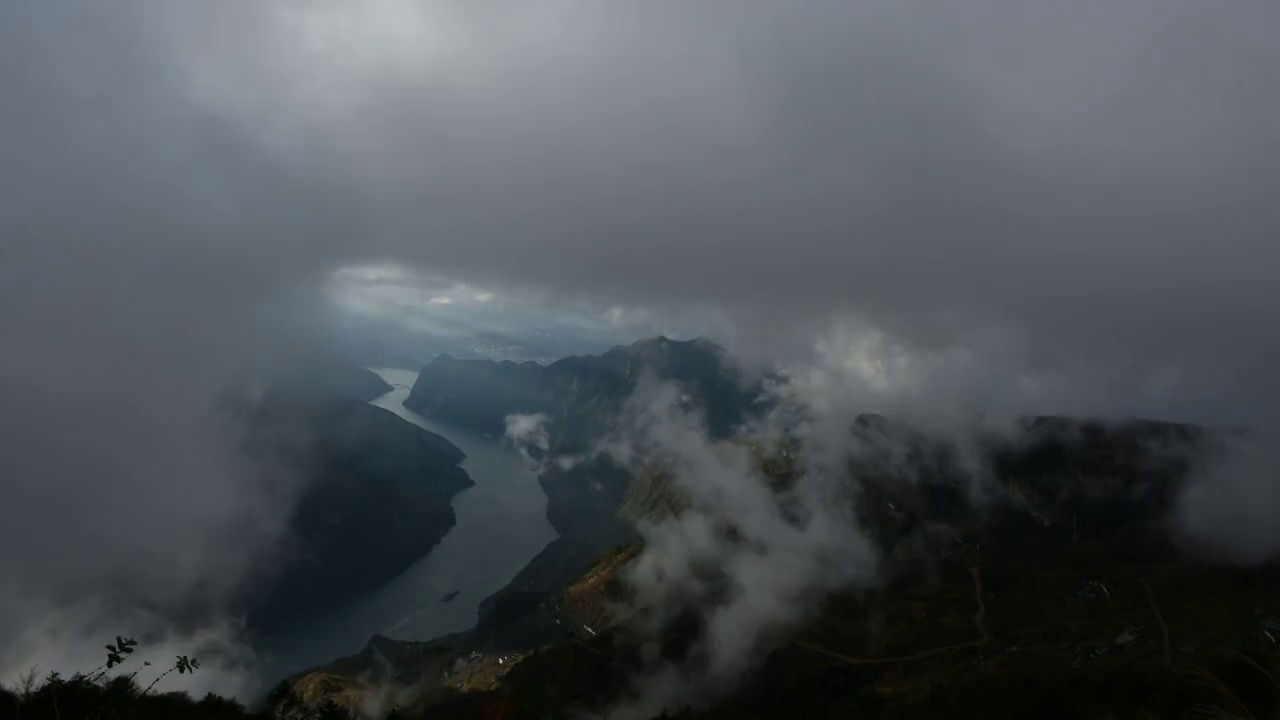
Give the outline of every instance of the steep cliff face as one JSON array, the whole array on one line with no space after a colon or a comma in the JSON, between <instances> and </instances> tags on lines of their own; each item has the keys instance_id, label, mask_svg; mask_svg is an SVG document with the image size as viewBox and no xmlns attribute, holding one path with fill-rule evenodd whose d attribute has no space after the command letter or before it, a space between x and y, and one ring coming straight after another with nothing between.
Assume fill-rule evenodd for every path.
<instances>
[{"instance_id":1,"label":"steep cliff face","mask_svg":"<svg viewBox=\"0 0 1280 720\"><path fill-rule=\"evenodd\" d=\"M404 406L416 412L499 436L505 431L505 417L514 414L542 413L548 415L549 451L553 454L587 453L606 434L646 373L657 379L677 383L705 412L708 431L714 437L726 437L748 416L760 389L722 348L707 340L676 341L661 337L614 348L601 355L569 357L545 366L530 362L522 363L464 360L441 356L423 368Z\"/></svg>"},{"instance_id":2,"label":"steep cliff face","mask_svg":"<svg viewBox=\"0 0 1280 720\"><path fill-rule=\"evenodd\" d=\"M351 398L307 392L269 391L242 418L247 446L263 463L279 467L303 488L290 521L287 539L271 562L262 568L261 579L250 584L251 592L246 601L251 624L263 630L367 593L388 582L430 551L456 522L450 501L454 494L474 484L458 464L466 455L449 441L406 422L390 412Z\"/></svg>"},{"instance_id":3,"label":"steep cliff face","mask_svg":"<svg viewBox=\"0 0 1280 720\"><path fill-rule=\"evenodd\" d=\"M546 368L533 362L518 364L510 361L498 362L483 360L459 360L443 354L423 368L404 403L405 407L424 416L434 417L456 425L499 437L505 432L505 416L512 414L547 412L552 408L555 400L542 382Z\"/></svg>"}]
</instances>

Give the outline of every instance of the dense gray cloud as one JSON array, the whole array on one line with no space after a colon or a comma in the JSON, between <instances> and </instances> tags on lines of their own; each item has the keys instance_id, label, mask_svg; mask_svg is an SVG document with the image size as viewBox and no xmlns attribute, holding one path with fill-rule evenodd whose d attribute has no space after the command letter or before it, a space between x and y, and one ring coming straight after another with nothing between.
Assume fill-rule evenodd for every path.
<instances>
[{"instance_id":1,"label":"dense gray cloud","mask_svg":"<svg viewBox=\"0 0 1280 720\"><path fill-rule=\"evenodd\" d=\"M371 3L141 4L67 15L47 33L75 53L37 51L15 64L64 107L28 103L26 114L47 110L85 125L38 123L56 137L91 142L120 194L135 192L122 167L188 200L164 213L179 217L234 213L235 226L206 231L211 256L265 277L358 259L416 260L501 288L513 283L644 304L719 303L763 319L755 335L776 335L775 319L820 321L850 309L912 344L947 345L976 327L1013 333L1028 363L1053 365L1094 358L1142 373L1163 372L1188 392L1276 389L1263 372L1277 349L1264 324L1277 303L1269 290L1276 220L1270 197L1280 133L1267 81L1280 58L1265 29L1277 14L1270 3L1241 3L1219 13L1192 3L1119 2L1056 6L992 0L950 8L915 8L895 3L809 3L802 11L771 3L496 4L380 0ZM1224 400L1215 413L1255 415ZM65 161L87 164L88 155L63 147ZM53 54L59 67L30 67Z\"/></svg>"},{"instance_id":2,"label":"dense gray cloud","mask_svg":"<svg viewBox=\"0 0 1280 720\"><path fill-rule=\"evenodd\" d=\"M776 351L777 327L803 317L814 325L850 309L912 344L947 345L975 327L1014 333L1028 362L1040 366L1094 360L1121 368L1125 385L1159 372L1173 378L1184 411L1256 419L1259 393L1274 401L1278 388L1268 369L1278 347L1264 326L1277 304L1269 288L1277 251L1273 202L1280 122L1268 88L1280 51L1263 30L1277 20L1274 5L1255 1L1216 11L1188 2L1094 2L1062 6L994 0L943 8L886 3L808 3L802 10L774 3L547 3L492 5L382 1L369 4L275 3L270 13L222 7L195 23L180 9L162 13L193 103L227 120L283 161L327 166L375 217L359 244L366 253L422 261L465 275L647 303L719 302L739 310L743 344Z\"/></svg>"},{"instance_id":3,"label":"dense gray cloud","mask_svg":"<svg viewBox=\"0 0 1280 720\"><path fill-rule=\"evenodd\" d=\"M175 611L198 600L214 607L231 590L255 555L279 533L290 495L233 454L210 411L216 393L238 374L284 360L297 339L281 331L281 321L305 335L288 310L313 290L307 278L333 258L310 260L296 243L272 241L284 237L347 235L354 228L352 206L314 177L306 181L309 194L281 193L303 170L273 162L226 125L182 100L171 60L150 39L138 6L61 3L8 3L0 11L0 97L0 343L0 480L6 517L0 535L0 618L0 675L27 669L32 628L63 626L39 616L66 617L66 602L90 614L71 625L89 632L77 654L123 632L146 642ZM142 598L154 611L143 616L118 604L121 597ZM108 587L117 591L111 601L82 603Z\"/></svg>"},{"instance_id":4,"label":"dense gray cloud","mask_svg":"<svg viewBox=\"0 0 1280 720\"><path fill-rule=\"evenodd\" d=\"M249 550L227 553L223 539L250 524L269 537L278 499L247 489L235 462L211 437L204 411L211 393L246 364L289 358L279 322L306 327L331 272L356 263L392 261L427 266L473 286L662 311L705 305L734 317L739 350L767 357L807 350L826 331L819 357L850 347L839 367L898 369L917 405L927 400L912 371L941 383L955 371L966 403L1013 405L1024 389L1041 404L1235 422L1271 422L1280 410L1274 269L1279 266L1280 106L1271 85L1280 65L1276 3L1115 0L1061 3L996 0L929 5L893 2L414 2L410 0L231 2L21 0L0 6L0 419L0 475L12 521L0 536L0 562L17 591L44 595L107 572L143 575L158 596L179 596L239 568ZM128 511L148 517L147 531L109 539L98 517ZM183 528L189 545L155 541Z\"/></svg>"}]
</instances>

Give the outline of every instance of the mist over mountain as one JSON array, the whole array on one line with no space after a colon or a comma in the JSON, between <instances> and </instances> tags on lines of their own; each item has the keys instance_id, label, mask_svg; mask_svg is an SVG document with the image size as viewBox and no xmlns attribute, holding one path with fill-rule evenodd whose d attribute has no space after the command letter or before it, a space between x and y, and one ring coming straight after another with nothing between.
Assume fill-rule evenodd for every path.
<instances>
[{"instance_id":1,"label":"mist over mountain","mask_svg":"<svg viewBox=\"0 0 1280 720\"><path fill-rule=\"evenodd\" d=\"M374 637L362 652L292 679L280 689L281 708L294 707L324 677L338 677L336 691L368 699L384 690L413 716L471 718L505 712L521 718L565 710L623 717L778 717L791 713L900 711L910 717L935 716L944 707L1034 712L1049 707L1177 708L1196 691L1161 680L1159 638L1124 629L1151 611L1135 574L1148 574L1190 654L1215 646L1215 630L1196 621L1197 606L1242 634L1246 648L1268 647L1239 604L1263 598L1275 579L1273 570L1225 570L1182 543L1177 518L1182 498L1240 437L1241 431L1148 420L1103 420L1054 416L1024 417L1011 426L976 425L944 434L881 415L862 413L841 428L838 454L828 455L820 417L782 425L780 435L759 435L747 424L716 436L696 408L703 398L683 384L636 388L603 424L627 429L628 453L601 439L598 462L573 467L598 483L614 483L615 494L584 483L570 492L606 499L580 505L556 526L563 533L502 592L485 601L474 630L423 644ZM602 517L631 530L588 549L607 536ZM549 465L543 484L554 504L557 472ZM480 364L485 373L527 372L498 364ZM1063 681L1058 666L1090 669ZM726 360L712 345L699 346L708 357ZM1117 622L1124 630L1114 642L1106 631ZM1132 692L1114 689L1107 679L1132 685ZM577 367L592 367L599 358L579 358ZM878 617L865 628L850 617ZM781 402L756 417L785 411ZM642 352L661 339L631 345ZM1022 687L1003 686L1016 674Z\"/></svg>"},{"instance_id":2,"label":"mist over mountain","mask_svg":"<svg viewBox=\"0 0 1280 720\"><path fill-rule=\"evenodd\" d=\"M512 441L538 468L539 482L548 499L547 518L559 535L500 593L485 600L480 609L481 621L502 614L502 607L542 597L570 581L607 549L630 541L635 533L619 515L633 478L632 471L596 449L623 419L625 406L642 383L658 380L680 384L692 406L700 408L712 437L728 437L753 414L762 385L723 348L704 338L680 341L659 336L616 347L601 354L566 357L549 364L460 360L444 355L424 367L404 405L413 410Z\"/></svg>"},{"instance_id":3,"label":"mist over mountain","mask_svg":"<svg viewBox=\"0 0 1280 720\"><path fill-rule=\"evenodd\" d=\"M424 367L405 405L414 410L494 434L506 433L508 416L545 414L548 434L543 452L569 455L586 452L601 437L645 376L679 383L701 404L713 436L724 437L744 421L760 392L760 381L752 378L725 349L705 338L683 341L657 337L613 348L601 354L566 357L549 364L459 360L446 355L437 358Z\"/></svg>"},{"instance_id":4,"label":"mist over mountain","mask_svg":"<svg viewBox=\"0 0 1280 720\"><path fill-rule=\"evenodd\" d=\"M638 613L623 633L578 636L512 675L512 687L434 688L461 713L566 712L577 702L641 717L721 693L725 710L675 707L672 711L789 715L766 694L830 700L813 713L1005 716L1170 714L1206 704L1234 716L1275 714L1239 685L1272 665L1261 627L1273 616L1271 566L1280 551L1280 334L1276 334L1280 171L1279 6L1270 0L1217 4L1185 0L985 0L929 5L878 0L663 3L274 0L238 4L166 0L0 2L0 566L0 677L35 665L93 668L124 625L167 657L194 643L228 660L166 677L166 687L243 694L252 683L234 617L218 617L277 551L316 477L333 492L319 514L340 520L357 500L386 510L369 515L421 550L437 531L409 527L409 508L444 523L443 500L459 483L441 443L397 430L352 405L279 406L291 424L325 439L315 451L386 494L351 485L252 449L226 420L227 393L327 364L313 349L340 328L379 327L336 350L363 365L385 353L427 371L413 405L519 442L541 473L564 537L610 535L618 500L662 519L617 531L633 545L581 580ZM880 530L859 525L848 463L869 442L871 455L946 477L958 465L976 518L1004 493L1053 522L1051 529L1004 526L913 575L916 589L882 584ZM777 373L758 416L716 372L664 355L673 384L631 377L636 351L608 347L655 336L715 338L748 367ZM1023 438L1019 418L1061 418L1107 461L1053 448L1007 457L1009 472L981 472L992 437ZM402 495L378 463L342 444L348 431L438 482ZM923 490L913 471L888 484L886 504L950 508L958 491ZM1213 461L1190 460L1177 431L1133 430L1132 417L1208 429ZM346 569L370 584L406 558L349 524L343 538L396 561ZM903 512L907 526L932 530L896 544L892 557L929 556L935 523ZM1147 505L1168 509L1138 541L1112 526ZM849 433L869 413L894 424L887 450ZM1133 436L1171 452L1134 470ZM1038 541L1062 537L1070 513L1082 536L1038 556ZM1047 705L1002 703L1020 688L1044 689ZM1202 649L1236 654L1220 668ZM847 703L822 689L855 686ZM1176 493L1155 479L1184 474ZM762 667L774 681L743 686ZM528 595L505 616L525 618ZM1099 492L1105 509L1081 510Z\"/></svg>"}]
</instances>

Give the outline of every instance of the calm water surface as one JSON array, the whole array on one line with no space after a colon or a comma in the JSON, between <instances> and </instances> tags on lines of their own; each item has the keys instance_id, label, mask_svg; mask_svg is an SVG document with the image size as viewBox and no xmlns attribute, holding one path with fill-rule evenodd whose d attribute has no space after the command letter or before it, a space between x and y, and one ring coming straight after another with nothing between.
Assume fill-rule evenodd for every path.
<instances>
[{"instance_id":1,"label":"calm water surface","mask_svg":"<svg viewBox=\"0 0 1280 720\"><path fill-rule=\"evenodd\" d=\"M448 439L468 455L461 465L476 484L452 498L458 522L432 552L383 589L349 607L329 613L288 634L266 639L261 649L276 678L359 651L374 633L402 640L427 640L473 626L479 601L504 585L556 535L545 518L546 498L532 473L517 454L496 439L419 416L402 406L418 374L414 371L372 368L395 389L371 403ZM456 590L459 594L447 603L441 599Z\"/></svg>"}]
</instances>

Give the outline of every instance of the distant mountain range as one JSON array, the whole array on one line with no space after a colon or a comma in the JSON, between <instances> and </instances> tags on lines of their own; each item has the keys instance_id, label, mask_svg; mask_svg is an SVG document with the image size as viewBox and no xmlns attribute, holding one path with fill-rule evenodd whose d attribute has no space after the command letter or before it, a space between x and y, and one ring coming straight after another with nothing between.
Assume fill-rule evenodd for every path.
<instances>
[{"instance_id":1,"label":"distant mountain range","mask_svg":"<svg viewBox=\"0 0 1280 720\"><path fill-rule=\"evenodd\" d=\"M528 360L553 359L575 354L599 352L609 347L610 343L601 339L596 329L571 324L524 328L517 332L480 329L456 322L445 323L432 330L417 324L410 333L400 319L378 320L363 317L341 321L331 328L332 343L342 355L354 364L374 367L419 368L441 352L459 357L522 362Z\"/></svg>"}]
</instances>

